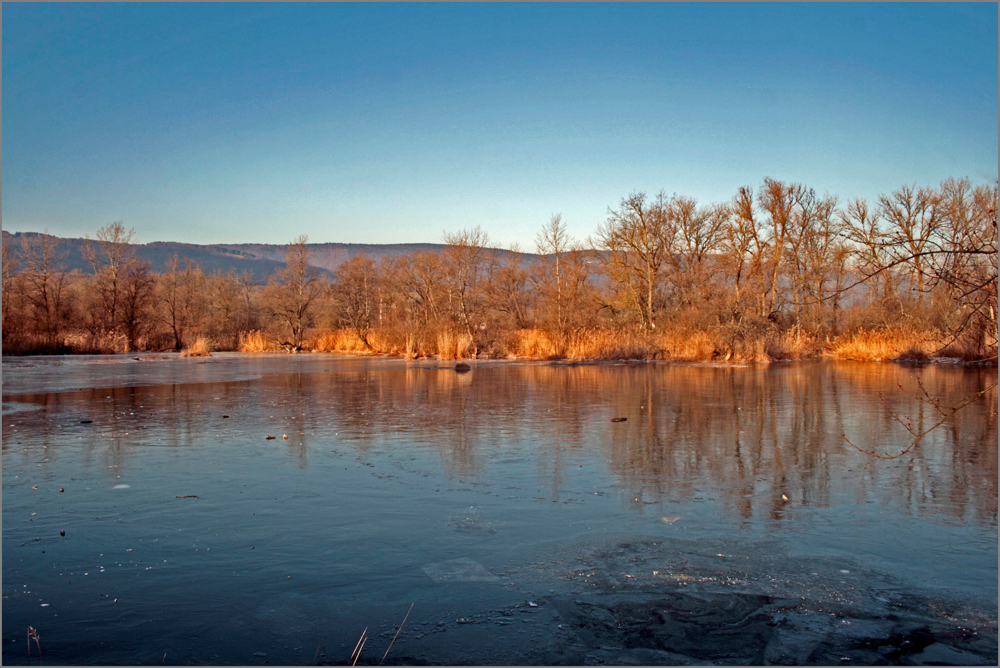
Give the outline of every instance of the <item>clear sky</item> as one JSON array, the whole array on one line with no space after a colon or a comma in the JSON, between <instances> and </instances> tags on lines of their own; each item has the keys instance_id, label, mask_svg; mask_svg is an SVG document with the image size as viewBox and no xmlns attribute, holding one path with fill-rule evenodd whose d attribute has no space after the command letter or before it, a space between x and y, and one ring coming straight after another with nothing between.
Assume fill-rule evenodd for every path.
<instances>
[{"instance_id":1,"label":"clear sky","mask_svg":"<svg viewBox=\"0 0 1000 668\"><path fill-rule=\"evenodd\" d=\"M730 198L741 184L758 185L765 176L806 183L821 193L870 198L904 184L935 185L948 176L968 176L978 183L996 180L998 157L997 4L883 4L41 4L3 3L3 228L81 237L116 219L135 229L140 241L284 243L303 232L314 242L439 242L443 232L481 224L496 242L531 249L536 232L553 213L561 212L574 236L587 237L623 197L636 190L677 192L707 203Z\"/></svg>"}]
</instances>

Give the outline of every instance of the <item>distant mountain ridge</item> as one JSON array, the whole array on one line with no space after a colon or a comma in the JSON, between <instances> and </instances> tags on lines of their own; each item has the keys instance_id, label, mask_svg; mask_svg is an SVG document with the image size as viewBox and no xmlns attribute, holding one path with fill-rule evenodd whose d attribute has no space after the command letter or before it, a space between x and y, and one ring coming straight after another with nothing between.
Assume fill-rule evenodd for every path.
<instances>
[{"instance_id":1,"label":"distant mountain ridge","mask_svg":"<svg viewBox=\"0 0 1000 668\"><path fill-rule=\"evenodd\" d=\"M310 251L310 265L330 271L359 254L365 253L377 260L386 256L399 256L418 251L439 252L445 248L444 244L421 243L399 244L316 243L307 245ZM256 259L273 261L283 264L287 245L261 244L223 244L211 246L221 252L227 251L242 256L250 256Z\"/></svg>"},{"instance_id":2,"label":"distant mountain ridge","mask_svg":"<svg viewBox=\"0 0 1000 668\"><path fill-rule=\"evenodd\" d=\"M265 280L284 266L284 255L287 245L267 244L192 244L176 242L151 242L135 244L136 254L151 263L153 271L163 272L168 259L175 254L182 259L188 258L197 263L207 272L250 271L257 280ZM431 243L382 244L316 243L308 244L311 265L326 273L331 273L341 264L362 253L366 253L377 260L387 256L400 256L418 251L441 252L447 245ZM77 270L84 273L92 273L92 268L83 257L86 239L54 237L59 239L61 252L68 254L64 264L68 271ZM21 237L44 236L33 232L16 232L12 234L5 230L1 233L16 257L20 250ZM501 250L502 255L510 252Z\"/></svg>"}]
</instances>

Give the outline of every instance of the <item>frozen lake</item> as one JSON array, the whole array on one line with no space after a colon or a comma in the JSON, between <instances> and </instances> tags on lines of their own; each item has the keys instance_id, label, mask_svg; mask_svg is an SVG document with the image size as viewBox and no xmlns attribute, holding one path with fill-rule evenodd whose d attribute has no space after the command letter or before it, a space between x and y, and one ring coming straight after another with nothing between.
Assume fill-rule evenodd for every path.
<instances>
[{"instance_id":1,"label":"frozen lake","mask_svg":"<svg viewBox=\"0 0 1000 668\"><path fill-rule=\"evenodd\" d=\"M946 406L996 380L996 369L837 363L780 364L759 368L635 364L575 365L473 361L471 372L458 373L446 362L312 355L217 355L203 360L164 355L3 359L3 662L46 664L346 664L365 628L369 637L357 664L378 664L412 603L412 610L385 664L823 664L922 663L997 664L997 427L994 403L984 400L967 407L901 459L883 460L860 453L841 438L891 454L909 445L909 436L892 413L933 425L934 410L917 400L921 385ZM25 642L29 625L41 636L38 645Z\"/></svg>"}]
</instances>

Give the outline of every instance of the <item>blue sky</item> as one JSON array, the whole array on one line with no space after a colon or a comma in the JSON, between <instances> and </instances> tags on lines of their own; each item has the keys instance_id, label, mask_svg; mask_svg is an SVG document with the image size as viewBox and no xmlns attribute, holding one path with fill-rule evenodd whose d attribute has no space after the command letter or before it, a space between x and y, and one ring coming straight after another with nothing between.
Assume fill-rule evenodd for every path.
<instances>
[{"instance_id":1,"label":"blue sky","mask_svg":"<svg viewBox=\"0 0 1000 668\"><path fill-rule=\"evenodd\" d=\"M952 175L986 183L998 177L997 4L938 4L35 4L3 3L3 228L81 237L116 219L135 229L140 241L284 243L302 233L315 242L440 242L443 231L481 225L500 246L518 242L527 250L551 213L561 212L575 237L587 237L621 198L636 190L685 194L707 203L730 198L741 184L758 185L765 176L801 182L842 198L874 197L907 182L931 186Z\"/></svg>"}]
</instances>

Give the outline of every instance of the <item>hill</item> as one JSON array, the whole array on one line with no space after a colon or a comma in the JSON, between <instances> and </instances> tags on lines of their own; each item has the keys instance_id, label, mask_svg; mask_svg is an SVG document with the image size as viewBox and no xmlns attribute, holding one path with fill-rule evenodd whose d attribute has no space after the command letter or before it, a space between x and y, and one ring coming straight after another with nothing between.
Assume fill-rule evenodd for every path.
<instances>
[{"instance_id":1,"label":"hill","mask_svg":"<svg viewBox=\"0 0 1000 668\"><path fill-rule=\"evenodd\" d=\"M164 271L167 260L175 254L181 258L188 258L201 265L206 272L250 271L257 280L265 280L284 266L285 245L249 244L222 244L208 245L173 242L152 242L135 245L137 255L149 261L156 272ZM361 253L366 253L377 260L387 256L400 256L419 251L439 252L446 248L444 244L422 243L400 244L373 244L320 243L307 245L310 251L310 264L326 273L331 273L341 264ZM92 268L83 257L86 239L54 237L59 239L60 252L66 253L65 268L70 271L75 270L91 274ZM15 257L19 254L22 237L43 236L39 233L2 231L4 241L10 244ZM499 251L504 255L510 251Z\"/></svg>"}]
</instances>

